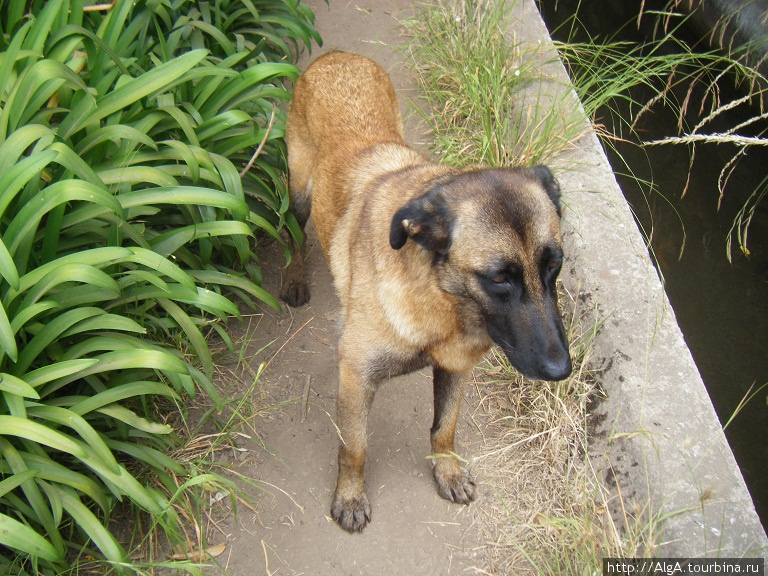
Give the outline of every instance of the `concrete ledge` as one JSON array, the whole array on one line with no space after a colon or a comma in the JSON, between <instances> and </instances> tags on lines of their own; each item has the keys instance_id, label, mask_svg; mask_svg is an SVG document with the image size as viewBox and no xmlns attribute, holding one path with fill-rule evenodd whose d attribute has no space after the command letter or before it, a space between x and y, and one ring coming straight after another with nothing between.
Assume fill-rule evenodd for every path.
<instances>
[{"instance_id":1,"label":"concrete ledge","mask_svg":"<svg viewBox=\"0 0 768 576\"><path fill-rule=\"evenodd\" d=\"M596 135L590 131L563 160L564 165L579 166L576 170L557 170L567 207L564 226L569 268L561 275L567 289L593 305L603 323L594 343L592 358L607 397L596 410L598 423L591 442L592 459L609 485L617 481L625 505L647 506L657 518L665 518L657 556L711 557L768 556L768 541L710 400L641 236ZM553 47L533 0L521 0L515 4L511 25L514 35ZM562 65L547 64L553 90L567 90L567 76Z\"/></svg>"}]
</instances>

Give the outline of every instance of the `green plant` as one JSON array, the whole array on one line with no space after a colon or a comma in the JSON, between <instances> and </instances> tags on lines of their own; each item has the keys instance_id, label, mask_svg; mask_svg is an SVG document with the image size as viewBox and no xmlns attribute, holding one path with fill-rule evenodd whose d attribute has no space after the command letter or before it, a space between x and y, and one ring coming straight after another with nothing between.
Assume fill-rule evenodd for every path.
<instances>
[{"instance_id":1,"label":"green plant","mask_svg":"<svg viewBox=\"0 0 768 576\"><path fill-rule=\"evenodd\" d=\"M239 310L225 292L278 307L278 302L258 285L260 276L252 246L265 234L277 239L282 226L300 235L287 210L281 102L289 97L282 84L299 73L290 61L298 45L317 37L309 10L298 1L134 2L119 0L103 12L92 11L80 0L0 1L0 394L0 573L53 574L66 570L79 551L105 559L112 570L123 574L137 569L105 525L116 500L125 499L147 512L172 542L184 540L175 506L184 492L197 485L228 482L215 475L191 476L186 468L165 454L179 439L153 407L159 397L178 402L202 389L220 409L222 402L212 380L215 367L204 335ZM157 478L155 487L142 482L143 472L131 463L140 462ZM253 159L242 177L236 166Z\"/></svg>"},{"instance_id":2,"label":"green plant","mask_svg":"<svg viewBox=\"0 0 768 576\"><path fill-rule=\"evenodd\" d=\"M570 94L556 95L546 89L547 67L551 60L541 48L516 41L509 31L510 3L473 1L456 3L439 3L426 6L423 14L405 23L413 39L408 48L427 109L424 115L432 135L432 147L446 163L461 166L477 163L491 165L531 165L550 161L586 131L586 125L580 120L578 103Z\"/></svg>"},{"instance_id":3,"label":"green plant","mask_svg":"<svg viewBox=\"0 0 768 576\"><path fill-rule=\"evenodd\" d=\"M667 9L660 12L640 11L636 20L653 19L655 32L654 38L642 43L623 42L593 38L580 42L570 39L584 35L579 20L578 7L563 25L569 40L555 43L587 114L593 121L604 144L611 147L611 140L623 140L642 146L686 146L689 150L689 171L693 168L697 149L705 145L731 149L729 160L723 165L717 182L720 195L718 209L739 161L753 148L768 145L765 124L766 80L764 67L754 59L754 47L748 44L739 49L707 50L692 48L680 39L679 28L685 24L687 16L678 12L680 0L669 0ZM726 256L731 261L735 244L744 255L749 256L748 233L755 211L768 192L768 177L758 183L734 218L726 240ZM660 105L671 109L677 117L677 134L650 141L635 129L645 114L651 113ZM735 15L725 15L718 26L722 30ZM728 84L737 87L735 91L724 89ZM679 193L686 195L688 183Z\"/></svg>"}]
</instances>

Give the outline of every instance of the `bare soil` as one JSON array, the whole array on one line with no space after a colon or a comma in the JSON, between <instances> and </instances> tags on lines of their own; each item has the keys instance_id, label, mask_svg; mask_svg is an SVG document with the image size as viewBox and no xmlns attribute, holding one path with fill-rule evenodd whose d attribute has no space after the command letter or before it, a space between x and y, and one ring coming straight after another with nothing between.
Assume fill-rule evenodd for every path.
<instances>
[{"instance_id":1,"label":"bare soil","mask_svg":"<svg viewBox=\"0 0 768 576\"><path fill-rule=\"evenodd\" d=\"M430 368L392 381L378 391L370 418L366 489L373 511L373 522L360 534L348 535L331 520L329 510L337 471L336 456L338 437L334 426L337 379L337 346L339 326L339 306L325 260L310 230L307 260L313 298L308 306L248 317L233 330L248 341L243 358L249 367L237 366L237 357L228 358L230 371L241 373L246 384L265 362L254 399L259 415L250 423L257 432L235 455L223 455L233 470L256 481L261 490L247 488L256 503L254 511L239 505L237 514L218 524L228 548L216 561L233 576L260 574L355 575L434 575L465 574L481 563L481 537L474 525L472 508L451 503L438 496L431 471L429 432L432 420L432 388ZM413 2L365 0L332 2L330 8L321 0L310 0L324 44L301 58L302 69L313 58L330 49L354 51L373 58L388 70L400 97L409 141L419 147L418 115L409 104L415 89L404 62L405 56L397 47L405 41L399 20L412 14ZM472 412L478 404L477 390L470 390L464 404L458 436L459 450L468 457L482 440ZM285 262L280 248L272 246L262 262L266 288L276 295ZM493 491L478 478L479 499L493 498Z\"/></svg>"}]
</instances>

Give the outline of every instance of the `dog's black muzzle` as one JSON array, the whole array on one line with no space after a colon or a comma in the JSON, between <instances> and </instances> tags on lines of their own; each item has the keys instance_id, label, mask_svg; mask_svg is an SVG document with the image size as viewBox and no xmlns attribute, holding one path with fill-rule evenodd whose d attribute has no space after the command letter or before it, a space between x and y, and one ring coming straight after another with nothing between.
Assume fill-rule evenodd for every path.
<instances>
[{"instance_id":1,"label":"dog's black muzzle","mask_svg":"<svg viewBox=\"0 0 768 576\"><path fill-rule=\"evenodd\" d=\"M505 353L513 367L526 377L539 380L558 381L566 378L572 373L572 363L569 351L569 346L562 320L556 302L546 302L544 310L531 304L515 306L511 309L497 312L486 317L486 323L489 335L492 339Z\"/></svg>"}]
</instances>

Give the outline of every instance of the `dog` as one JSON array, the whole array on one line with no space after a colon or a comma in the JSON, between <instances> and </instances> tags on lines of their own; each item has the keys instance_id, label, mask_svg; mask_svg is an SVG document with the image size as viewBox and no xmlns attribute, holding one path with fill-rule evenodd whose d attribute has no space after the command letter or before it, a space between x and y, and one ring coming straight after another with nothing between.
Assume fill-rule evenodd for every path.
<instances>
[{"instance_id":1,"label":"dog","mask_svg":"<svg viewBox=\"0 0 768 576\"><path fill-rule=\"evenodd\" d=\"M337 405L337 424L341 439L338 455L338 476L331 509L332 518L347 532L360 532L371 519L371 507L363 489L368 415L377 386L389 378L433 366L434 418L431 433L434 477L441 497L466 505L476 498L476 484L454 452L454 434L467 375L494 343L500 347L518 371L532 379L561 380L572 371L567 338L559 311L556 282L563 260L560 227L562 194L549 168L459 169L433 162L406 144L398 101L387 73L373 61L352 53L332 52L317 58L297 80L288 113L286 133L291 206L303 230L311 213L318 239L329 265L342 308ZM281 297L290 307L302 306L310 299L303 258L299 250L284 274Z\"/></svg>"}]
</instances>

